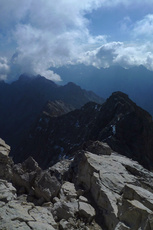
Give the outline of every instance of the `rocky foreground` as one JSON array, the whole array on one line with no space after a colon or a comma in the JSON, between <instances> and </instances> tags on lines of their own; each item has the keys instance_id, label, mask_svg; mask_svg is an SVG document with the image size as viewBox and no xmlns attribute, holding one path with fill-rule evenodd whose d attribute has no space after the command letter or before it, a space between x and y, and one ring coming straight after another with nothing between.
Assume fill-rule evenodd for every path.
<instances>
[{"instance_id":1,"label":"rocky foreground","mask_svg":"<svg viewBox=\"0 0 153 230\"><path fill-rule=\"evenodd\" d=\"M98 141L86 143L84 150L78 150L75 154L74 159L68 160L64 160L51 167L46 170L42 170L34 160L30 157L21 164L14 164L9 156L10 147L0 138L0 229L11 230L17 229L24 230L40 230L55 230L53 229L70 230L76 229L83 230L139 230L153 230L153 173L145 169L135 161L112 151L110 147L106 144Z\"/></svg>"}]
</instances>

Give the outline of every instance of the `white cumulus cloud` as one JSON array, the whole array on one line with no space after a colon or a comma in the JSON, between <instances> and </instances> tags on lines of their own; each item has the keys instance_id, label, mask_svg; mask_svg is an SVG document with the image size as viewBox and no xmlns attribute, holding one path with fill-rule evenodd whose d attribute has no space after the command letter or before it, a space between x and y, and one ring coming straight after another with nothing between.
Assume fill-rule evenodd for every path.
<instances>
[{"instance_id":1,"label":"white cumulus cloud","mask_svg":"<svg viewBox=\"0 0 153 230\"><path fill-rule=\"evenodd\" d=\"M112 65L120 65L124 67L124 68L128 68L132 66L136 66L143 65L147 68L151 70L153 70L153 48L151 44L152 43L140 44L125 44L122 42L111 42L105 44L98 48L94 50L86 52L79 60L78 62L82 62L87 65L93 65L99 68L101 67L106 68Z\"/></svg>"},{"instance_id":2,"label":"white cumulus cloud","mask_svg":"<svg viewBox=\"0 0 153 230\"><path fill-rule=\"evenodd\" d=\"M4 34L9 36L14 46L16 43L16 49L15 53L17 53L16 58L13 58L13 62L10 68L13 68L12 75L19 74L19 72L30 72L34 74L43 74L47 73L48 78L48 67L56 65L62 65L77 58L81 52L83 52L87 44L99 43L105 40L104 36L91 36L88 29L88 21L85 16L86 13L98 8L103 3L99 0L86 0L82 1L72 0L74 1L66 0L59 0L55 1L45 0L26 0L28 1L20 0L8 0L7 1L2 0L0 3L0 26ZM59 80L58 76L51 73L50 78Z\"/></svg>"},{"instance_id":3,"label":"white cumulus cloud","mask_svg":"<svg viewBox=\"0 0 153 230\"><path fill-rule=\"evenodd\" d=\"M102 66L107 67L112 64L121 63L128 66L139 61L149 66L152 62L152 53L147 50L147 46L144 48L141 44L142 50L140 50L138 45L128 45L118 42L107 43L107 35L103 34L95 36L92 35L89 30L89 24L90 22L85 15L101 7L114 7L121 5L133 7L137 4L146 4L151 5L153 0L145 0L140 2L140 0L124 0L85 0L81 1L75 0L58 0L54 1L50 0L0 0L0 26L2 34L1 37L1 43L3 38L7 38L9 42L10 50L14 50L14 54L11 60L9 77L14 78L25 71L34 74L41 74L51 79L59 81L60 77L49 71L49 66L58 66L79 60L89 64L91 63L96 66ZM152 15L148 15L143 20L138 22L133 28L134 33L140 36L140 34L144 34L146 29L152 29ZM8 69L4 74L2 78L6 78L6 74L9 73ZM8 63L5 65L9 68ZM145 55L141 54L145 51Z\"/></svg>"},{"instance_id":4,"label":"white cumulus cloud","mask_svg":"<svg viewBox=\"0 0 153 230\"><path fill-rule=\"evenodd\" d=\"M0 57L0 80L6 80L7 76L7 74L8 74L10 69L9 66L7 59L4 57Z\"/></svg>"},{"instance_id":5,"label":"white cumulus cloud","mask_svg":"<svg viewBox=\"0 0 153 230\"><path fill-rule=\"evenodd\" d=\"M139 39L139 36L142 40L142 37L146 39L147 37L147 39L152 37L153 33L153 14L148 14L150 15L146 15L142 20L136 22L132 31L134 37L138 37Z\"/></svg>"}]
</instances>

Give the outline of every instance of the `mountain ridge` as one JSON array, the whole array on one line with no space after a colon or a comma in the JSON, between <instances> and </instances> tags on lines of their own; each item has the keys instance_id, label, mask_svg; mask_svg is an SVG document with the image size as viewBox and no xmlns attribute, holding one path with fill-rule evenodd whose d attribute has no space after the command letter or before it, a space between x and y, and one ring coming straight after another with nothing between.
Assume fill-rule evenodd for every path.
<instances>
[{"instance_id":1,"label":"mountain ridge","mask_svg":"<svg viewBox=\"0 0 153 230\"><path fill-rule=\"evenodd\" d=\"M153 166L153 159L152 155L153 145L153 124L151 115L147 112L138 106L125 94L121 92L115 92L107 99L105 103L101 105L94 102L89 102L79 109L73 111L58 117L51 117L45 114L38 119L26 140L20 146L14 157L15 161L19 162L31 155L39 163L41 167L47 167L51 164L53 164L61 158L65 157L72 158L71 153L80 148L82 148L83 143L90 140L96 141L97 140L108 143L113 150L123 155L125 155L138 161L146 167L151 169Z\"/></svg>"},{"instance_id":2,"label":"mountain ridge","mask_svg":"<svg viewBox=\"0 0 153 230\"><path fill-rule=\"evenodd\" d=\"M88 90L92 90L98 95L102 97L107 98L115 91L121 91L129 95L131 99L141 107L143 108L153 115L153 109L152 105L153 97L153 90L152 92L153 84L153 71L148 70L143 65L133 67L126 69L120 66L112 66L108 68L97 68L93 66L87 66L83 64L78 64L74 65L70 65L64 66L57 68L51 68L51 70L60 75L61 79L62 79L64 84L68 82L68 81L72 81L84 88Z\"/></svg>"},{"instance_id":3,"label":"mountain ridge","mask_svg":"<svg viewBox=\"0 0 153 230\"><path fill-rule=\"evenodd\" d=\"M1 91L0 92L0 106L1 110L0 115L0 136L8 142L11 145L12 149L19 140L19 139L23 138L37 118L43 109L43 108L48 101L62 100L65 103L75 108L79 108L87 102L91 100L103 103L104 101L103 99L93 93L88 92L82 89L78 86L74 84L72 90L72 85L60 86L56 85L54 82L47 79L39 75L33 78L30 77L24 74L16 81L10 84L4 83L4 82L0 84ZM71 92L71 95L68 93Z\"/></svg>"}]
</instances>

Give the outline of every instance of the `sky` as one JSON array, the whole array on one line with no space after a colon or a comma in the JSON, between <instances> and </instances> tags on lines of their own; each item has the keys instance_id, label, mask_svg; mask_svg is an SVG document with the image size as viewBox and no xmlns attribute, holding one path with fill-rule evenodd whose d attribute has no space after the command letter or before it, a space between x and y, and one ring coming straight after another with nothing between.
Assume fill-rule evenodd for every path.
<instances>
[{"instance_id":1,"label":"sky","mask_svg":"<svg viewBox=\"0 0 153 230\"><path fill-rule=\"evenodd\" d=\"M61 80L60 76L48 69L51 67L56 67L68 64L84 63L86 65L93 65L98 68L107 68L112 65L120 65L125 68L129 68L133 66L143 65L150 70L153 70L153 0L74 0L8 0L0 0L0 80L4 80L10 82L18 78L23 73L27 73L33 75L39 74L57 82Z\"/></svg>"}]
</instances>

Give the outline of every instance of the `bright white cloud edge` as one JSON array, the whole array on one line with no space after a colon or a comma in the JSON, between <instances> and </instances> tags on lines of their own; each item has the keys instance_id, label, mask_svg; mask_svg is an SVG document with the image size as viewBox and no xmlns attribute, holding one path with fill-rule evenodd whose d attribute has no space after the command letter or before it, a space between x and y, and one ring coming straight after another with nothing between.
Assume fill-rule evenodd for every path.
<instances>
[{"instance_id":1,"label":"bright white cloud edge","mask_svg":"<svg viewBox=\"0 0 153 230\"><path fill-rule=\"evenodd\" d=\"M108 0L87 0L81 1L59 0L56 4L51 1L47 0L45 2L41 0L29 0L25 1L21 0L16 0L12 2L11 0L6 1L2 0L0 4L0 25L6 34L5 28L12 28L11 32L9 35L11 41L17 44L16 54L13 59L9 61L4 57L0 57L0 79L14 78L18 73L29 72L33 74L39 74L43 75L47 78L57 81L61 80L59 76L48 70L50 66L58 66L70 63L76 63L80 62L89 65L93 65L97 67L107 67L111 65L117 64L127 68L133 65L144 65L149 69L153 70L153 49L150 42L143 43L127 44L119 42L113 42L107 43L107 35L92 36L88 29L88 21L85 17L85 13L89 12L102 6L113 7L119 4L131 5L133 1L129 0L124 1L118 0L114 1ZM131 27L131 34L135 33L135 38L139 40L139 36L146 38L146 29L152 29L153 15L148 15ZM145 3L150 5L151 1L146 0ZM9 12L13 12L11 18ZM140 3L138 0L134 4Z\"/></svg>"}]
</instances>

